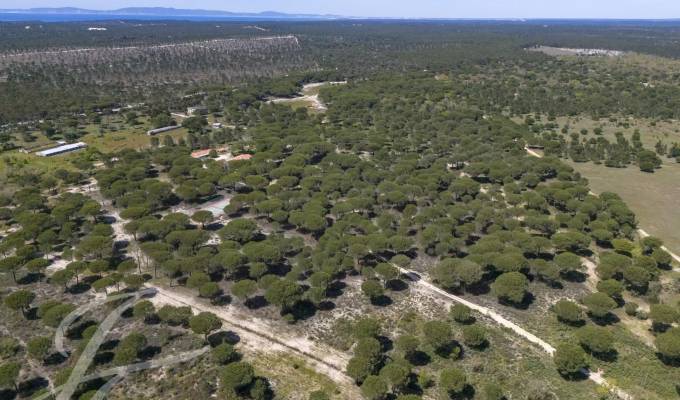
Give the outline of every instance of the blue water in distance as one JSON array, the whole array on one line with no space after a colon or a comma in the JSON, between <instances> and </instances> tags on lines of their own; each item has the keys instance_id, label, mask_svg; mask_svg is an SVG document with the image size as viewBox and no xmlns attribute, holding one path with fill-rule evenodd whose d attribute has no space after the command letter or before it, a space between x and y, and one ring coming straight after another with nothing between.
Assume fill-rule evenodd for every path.
<instances>
[{"instance_id":1,"label":"blue water in distance","mask_svg":"<svg viewBox=\"0 0 680 400\"><path fill-rule=\"evenodd\" d=\"M67 22L90 21L133 20L158 21L163 20L168 21L172 20L175 21L269 21L292 20L297 21L324 20L320 18L287 16L288 17L274 16L240 16L236 15L232 16L187 16L165 15L134 15L126 14L122 15L108 14L72 14L50 13L46 14L28 13L0 13L0 22Z\"/></svg>"},{"instance_id":2,"label":"blue water in distance","mask_svg":"<svg viewBox=\"0 0 680 400\"><path fill-rule=\"evenodd\" d=\"M319 16L271 15L196 15L186 16L182 15L126 14L109 14L59 13L12 13L0 12L0 22L61 22L110 21L130 20L141 21L235 21L249 22L264 21L341 21L346 18L326 18ZM620 19L495 19L395 19L369 18L348 18L357 21L387 22L396 23L426 23L431 22L461 24L524 24L577 25L590 25L601 26L606 25L651 26L669 26L676 27L680 26L680 19L650 20Z\"/></svg>"}]
</instances>

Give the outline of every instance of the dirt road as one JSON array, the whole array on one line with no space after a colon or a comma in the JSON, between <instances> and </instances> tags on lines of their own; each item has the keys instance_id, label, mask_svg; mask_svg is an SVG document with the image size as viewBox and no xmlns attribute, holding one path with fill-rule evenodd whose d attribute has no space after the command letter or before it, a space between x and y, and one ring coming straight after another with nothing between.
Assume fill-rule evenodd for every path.
<instances>
[{"instance_id":1,"label":"dirt road","mask_svg":"<svg viewBox=\"0 0 680 400\"><path fill-rule=\"evenodd\" d=\"M511 330L520 336L542 348L543 350L551 355L555 352L555 348L535 335L529 332L490 309L449 293L424 279L416 272L397 267L401 273L405 275L415 283L424 287L429 291L454 302L462 304L490 318L500 325Z\"/></svg>"},{"instance_id":2,"label":"dirt road","mask_svg":"<svg viewBox=\"0 0 680 400\"><path fill-rule=\"evenodd\" d=\"M490 318L501 326L510 330L521 337L532 343L536 344L551 356L553 355L556 349L550 344L516 324L510 321L494 311L490 309L449 293L424 279L416 272L399 267L395 265L403 275L407 276L414 283L421 286L430 292L435 294L454 303L462 304ZM632 396L607 382L599 371L595 373L586 370L584 372L590 380L606 388L623 400L633 400Z\"/></svg>"},{"instance_id":3,"label":"dirt road","mask_svg":"<svg viewBox=\"0 0 680 400\"><path fill-rule=\"evenodd\" d=\"M329 347L323 346L299 335L288 333L279 327L274 327L271 322L261 320L250 315L241 314L231 307L218 307L204 303L191 294L185 294L178 290L171 290L154 285L147 285L159 290L153 301L159 305L166 304L191 307L194 312L212 312L222 320L226 328L231 330L244 339L243 345L255 352L264 350L287 352L303 359L319 372L325 374L346 391L356 392L354 398L361 398L357 386L344 372L350 355L341 353ZM416 284L420 285L429 292L448 301L463 304L484 315L528 341L535 344L552 356L556 350L553 346L492 310L451 294L420 277L416 272L397 267L401 273L409 277ZM611 385L599 374L585 371L592 381L607 388L623 400L633 400L631 396ZM116 237L130 239L120 225L114 227ZM112 213L118 224L121 219L114 209Z\"/></svg>"},{"instance_id":4,"label":"dirt road","mask_svg":"<svg viewBox=\"0 0 680 400\"><path fill-rule=\"evenodd\" d=\"M339 385L344 393L360 398L358 390L352 379L344 373L348 361L350 356L329 347L321 345L291 332L287 332L279 327L273 327L271 323L239 312L232 307L215 306L204 303L190 294L186 294L177 290L173 290L150 284L146 286L157 289L158 293L152 300L157 305L189 306L196 312L212 312L222 320L225 328L235 332L242 340L241 345L255 352L265 351L269 352L276 351L290 353L302 359L317 371L327 376Z\"/></svg>"}]
</instances>

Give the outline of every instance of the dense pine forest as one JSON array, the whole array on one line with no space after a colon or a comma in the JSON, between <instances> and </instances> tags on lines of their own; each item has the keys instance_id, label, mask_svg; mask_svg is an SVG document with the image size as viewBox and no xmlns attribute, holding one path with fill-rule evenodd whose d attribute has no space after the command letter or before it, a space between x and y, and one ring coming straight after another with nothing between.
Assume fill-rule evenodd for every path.
<instances>
[{"instance_id":1,"label":"dense pine forest","mask_svg":"<svg viewBox=\"0 0 680 400\"><path fill-rule=\"evenodd\" d=\"M133 28L117 22L100 23L107 31L87 31L92 24L0 24L0 141L4 145L0 158L0 398L54 398L52 391L73 390L73 398L89 399L104 390L112 399L153 398L418 400L422 399L673 399L680 393L680 274L672 245L661 236L651 236L623 195L608 191L595 192L581 165L643 173L651 181L677 166L678 147L675 120L680 112L674 24L519 22L420 22L340 21L317 23L227 23L141 22ZM623 56L553 56L536 50L536 45L620 50ZM84 142L86 150L41 158L35 150L58 142ZM84 355L93 356L87 372L113 371L107 377L70 382ZM190 351L195 358L130 372L122 367L169 360ZM124 308L117 295L135 296L145 289L154 293ZM51 339L60 331L68 351L60 351ZM100 305L71 320L71 313L90 304ZM120 319L112 330L106 315L119 311ZM653 139L649 131L671 126Z\"/></svg>"},{"instance_id":2,"label":"dense pine forest","mask_svg":"<svg viewBox=\"0 0 680 400\"><path fill-rule=\"evenodd\" d=\"M646 116L677 117L678 74L619 66L591 66L580 61L558 62L539 53L523 51L539 44L569 47L594 47L673 57L680 56L674 49L675 31L663 25L576 25L564 22L498 23L462 22L422 23L369 22L280 23L268 22L255 27L251 24L227 22L217 24L169 21L131 23L111 22L99 23L106 31L88 31L92 23L64 23L44 24L0 23L0 121L29 120L67 111L79 113L117 104L144 102L153 104L198 88L216 85L246 85L262 78L290 74L303 76L311 72L345 78L367 78L387 72L445 71L468 78L466 91L495 108L510 107L514 113L539 112L565 114L585 112L601 116L621 111ZM581 90L593 91L589 96L573 96ZM659 82L653 87L641 87L640 82Z\"/></svg>"}]
</instances>

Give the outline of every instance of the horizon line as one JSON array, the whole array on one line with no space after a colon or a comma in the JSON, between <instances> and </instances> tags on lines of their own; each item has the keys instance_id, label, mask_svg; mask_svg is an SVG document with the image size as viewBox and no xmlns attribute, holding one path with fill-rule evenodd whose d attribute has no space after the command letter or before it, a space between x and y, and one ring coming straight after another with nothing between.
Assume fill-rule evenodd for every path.
<instances>
[{"instance_id":1,"label":"horizon line","mask_svg":"<svg viewBox=\"0 0 680 400\"><path fill-rule=\"evenodd\" d=\"M389 20L418 21L513 21L517 22L534 21L680 21L680 16L676 17L604 17L588 16L548 17L534 16L530 17L514 16L480 17L442 17L390 16L351 16L332 14L318 14L307 12L284 12L272 10L254 11L233 11L221 9L205 9L199 8L191 9L157 6L144 7L146 6L125 7L113 9L84 8L68 6L55 7L7 8L0 8L0 13L15 14L41 14L46 13L68 15L68 9L75 10L74 15L98 15L115 14L116 12L127 11L129 16L183 17L204 17L209 20L211 16L191 14L193 12L219 12L231 14L233 17L246 16L253 18L261 17L271 20L276 20L278 16L266 14L279 14L280 19L287 20L286 16L297 17L296 19L321 19L337 21L346 20L384 21ZM188 13L167 15L161 13L145 12L128 12L135 9L160 10L171 10ZM219 18L219 14L213 18Z\"/></svg>"}]
</instances>

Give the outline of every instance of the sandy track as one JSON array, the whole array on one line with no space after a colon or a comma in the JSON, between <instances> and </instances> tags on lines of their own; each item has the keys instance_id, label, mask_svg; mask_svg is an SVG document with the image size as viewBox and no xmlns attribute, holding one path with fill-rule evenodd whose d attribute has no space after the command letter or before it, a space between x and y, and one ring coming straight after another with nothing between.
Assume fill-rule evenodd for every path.
<instances>
[{"instance_id":1,"label":"sandy track","mask_svg":"<svg viewBox=\"0 0 680 400\"><path fill-rule=\"evenodd\" d=\"M599 278L596 272L597 265L591 260L585 257L582 257L581 260L583 264L586 268L586 286L593 291L596 291L597 283L599 282Z\"/></svg>"},{"instance_id":2,"label":"sandy track","mask_svg":"<svg viewBox=\"0 0 680 400\"><path fill-rule=\"evenodd\" d=\"M551 356L553 355L556 349L551 345L545 341L516 324L510 321L491 309L477 304L455 295L449 293L422 278L418 273L396 266L401 273L407 276L411 281L429 291L447 300L451 303L457 303L462 304L490 318L495 322L503 327L508 329L528 341L537 345ZM584 372L588 378L597 384L603 386L623 400L633 400L632 396L611 384L604 379L601 372L593 372L585 370Z\"/></svg>"},{"instance_id":3,"label":"sandy track","mask_svg":"<svg viewBox=\"0 0 680 400\"><path fill-rule=\"evenodd\" d=\"M240 313L232 307L223 307L206 304L195 298L194 296L154 285L146 285L156 289L159 293L151 300L157 305L190 306L195 313L202 312L212 312L223 321L224 327L234 332L243 340L239 344L255 352L269 352L274 351L290 353L301 358L317 371L327 376L339 385L344 393L356 395L359 399L358 390L352 379L344 373L345 368L350 356L302 337L285 331L279 327L275 327L269 322Z\"/></svg>"},{"instance_id":4,"label":"sandy track","mask_svg":"<svg viewBox=\"0 0 680 400\"><path fill-rule=\"evenodd\" d=\"M355 398L360 398L359 390L351 378L344 373L350 355L340 353L329 347L324 347L298 335L287 334L278 327L273 327L271 323L237 312L233 308L217 307L203 303L191 295L153 285L147 284L147 286L157 288L158 294L152 299L156 305L166 304L191 307L194 312L211 312L218 316L227 327L244 339L246 347L255 352L262 351L262 349L292 353L304 359L319 372L323 373L345 390L354 392ZM422 278L415 272L395 266L402 273L431 293L452 303L460 303L484 315L528 341L538 346L552 357L556 349L545 341L490 309L449 293ZM584 371L590 380L606 388L623 400L633 400L632 396L610 384L602 376L601 372ZM119 226L114 226L115 235L119 238L123 236L131 236L124 233L119 215L114 209L113 213ZM278 332L276 338L271 332ZM534 152L537 157L543 157Z\"/></svg>"},{"instance_id":5,"label":"sandy track","mask_svg":"<svg viewBox=\"0 0 680 400\"><path fill-rule=\"evenodd\" d=\"M490 318L501 326L511 330L518 335L535 344L551 355L555 352L555 348L535 335L529 332L490 309L467 300L463 298L449 293L422 278L416 272L397 267L401 273L407 276L411 280L417 284L422 286L432 293L456 303L462 304Z\"/></svg>"},{"instance_id":6,"label":"sandy track","mask_svg":"<svg viewBox=\"0 0 680 400\"><path fill-rule=\"evenodd\" d=\"M680 256L670 250L665 246L661 246L661 249L667 252L676 262L680 263ZM651 236L646 231L642 229L638 229L637 231L639 235L643 238ZM680 272L680 268L673 268L674 271L679 272Z\"/></svg>"}]
</instances>

